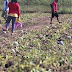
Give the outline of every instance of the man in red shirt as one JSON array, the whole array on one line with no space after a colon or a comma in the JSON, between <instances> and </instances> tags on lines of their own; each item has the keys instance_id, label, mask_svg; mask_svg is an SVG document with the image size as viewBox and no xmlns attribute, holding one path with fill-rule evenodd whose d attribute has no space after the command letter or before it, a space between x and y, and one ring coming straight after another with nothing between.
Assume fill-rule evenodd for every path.
<instances>
[{"instance_id":1,"label":"man in red shirt","mask_svg":"<svg viewBox=\"0 0 72 72\"><path fill-rule=\"evenodd\" d=\"M52 19L55 17L53 16L57 17L58 22L60 23L62 22L59 22L58 13L57 14L58 6L57 4L58 0L54 0L52 4L51 3L51 7L52 11L51 9L52 14L50 24L52 24Z\"/></svg>"}]
</instances>

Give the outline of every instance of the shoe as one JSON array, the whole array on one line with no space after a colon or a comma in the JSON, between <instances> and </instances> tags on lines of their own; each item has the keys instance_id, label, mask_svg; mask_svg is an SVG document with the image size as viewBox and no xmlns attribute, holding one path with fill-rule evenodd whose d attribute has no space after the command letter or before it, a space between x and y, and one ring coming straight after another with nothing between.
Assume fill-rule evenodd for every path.
<instances>
[{"instance_id":1,"label":"shoe","mask_svg":"<svg viewBox=\"0 0 72 72\"><path fill-rule=\"evenodd\" d=\"M8 31L8 29L4 28L3 27L3 31Z\"/></svg>"},{"instance_id":2,"label":"shoe","mask_svg":"<svg viewBox=\"0 0 72 72\"><path fill-rule=\"evenodd\" d=\"M14 33L11 33L12 36Z\"/></svg>"}]
</instances>

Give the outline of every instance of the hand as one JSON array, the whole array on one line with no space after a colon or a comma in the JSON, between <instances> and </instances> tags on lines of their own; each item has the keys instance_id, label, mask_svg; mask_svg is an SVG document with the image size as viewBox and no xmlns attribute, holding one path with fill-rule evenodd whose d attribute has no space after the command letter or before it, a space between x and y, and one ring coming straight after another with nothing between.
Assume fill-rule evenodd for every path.
<instances>
[{"instance_id":1,"label":"hand","mask_svg":"<svg viewBox=\"0 0 72 72\"><path fill-rule=\"evenodd\" d=\"M57 11L53 12L56 13L56 12Z\"/></svg>"},{"instance_id":2,"label":"hand","mask_svg":"<svg viewBox=\"0 0 72 72\"><path fill-rule=\"evenodd\" d=\"M56 14L56 11L55 12Z\"/></svg>"},{"instance_id":3,"label":"hand","mask_svg":"<svg viewBox=\"0 0 72 72\"><path fill-rule=\"evenodd\" d=\"M19 16L18 17L19 19Z\"/></svg>"}]
</instances>

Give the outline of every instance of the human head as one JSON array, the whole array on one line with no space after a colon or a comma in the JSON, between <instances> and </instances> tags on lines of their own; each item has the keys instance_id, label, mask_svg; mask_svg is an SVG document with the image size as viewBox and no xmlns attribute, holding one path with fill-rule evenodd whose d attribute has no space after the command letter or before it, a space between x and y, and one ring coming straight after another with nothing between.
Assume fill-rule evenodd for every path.
<instances>
[{"instance_id":1,"label":"human head","mask_svg":"<svg viewBox=\"0 0 72 72\"><path fill-rule=\"evenodd\" d=\"M55 0L55 2L58 2L58 0Z\"/></svg>"},{"instance_id":2,"label":"human head","mask_svg":"<svg viewBox=\"0 0 72 72\"><path fill-rule=\"evenodd\" d=\"M17 2L17 0L11 0L11 3L15 2L16 4Z\"/></svg>"}]
</instances>

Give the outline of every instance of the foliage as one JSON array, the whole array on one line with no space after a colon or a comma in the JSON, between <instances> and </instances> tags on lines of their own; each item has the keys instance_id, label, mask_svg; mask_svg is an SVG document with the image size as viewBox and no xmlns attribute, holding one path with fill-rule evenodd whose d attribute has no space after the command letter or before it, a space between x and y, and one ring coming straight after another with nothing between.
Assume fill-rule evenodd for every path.
<instances>
[{"instance_id":1,"label":"foliage","mask_svg":"<svg viewBox=\"0 0 72 72\"><path fill-rule=\"evenodd\" d=\"M51 10L50 5L51 4L53 0L21 0L23 1L19 0L18 1L18 2L20 5L21 11L24 12L50 12L51 11L50 8ZM61 13L71 13L72 9L72 1L70 0L59 0L58 5L60 14ZM0 3L0 10L2 10L3 6L3 0L1 0ZM9 1L10 1L11 0L9 0Z\"/></svg>"},{"instance_id":2,"label":"foliage","mask_svg":"<svg viewBox=\"0 0 72 72\"><path fill-rule=\"evenodd\" d=\"M1 47L0 50L0 69L1 71L14 72L57 72L57 71L61 72L63 70L71 70L70 72L72 71L71 68L72 70L72 56L71 58L72 52L72 38L67 38L67 36L72 36L72 22L68 19L68 21L66 21L66 16L65 18L61 20L65 21L62 24L58 24L56 21L53 25L48 26L50 27L45 27L40 31L31 31L27 32L23 30L23 32L19 34L23 35L21 36L15 36L15 40L14 40L8 44L7 43L7 47L6 45ZM43 14L36 13L32 14L22 14L21 17L21 21L25 21L28 25L38 23L34 21L33 23L32 18L35 19L33 18L38 18L49 15L50 14ZM5 37L0 37L0 42L2 43L4 43L9 40ZM10 66L7 68L5 68L5 64L8 64L10 62L11 66ZM58 44L59 40L63 41L64 45ZM67 19L68 17L71 19L69 15L67 15Z\"/></svg>"}]
</instances>

